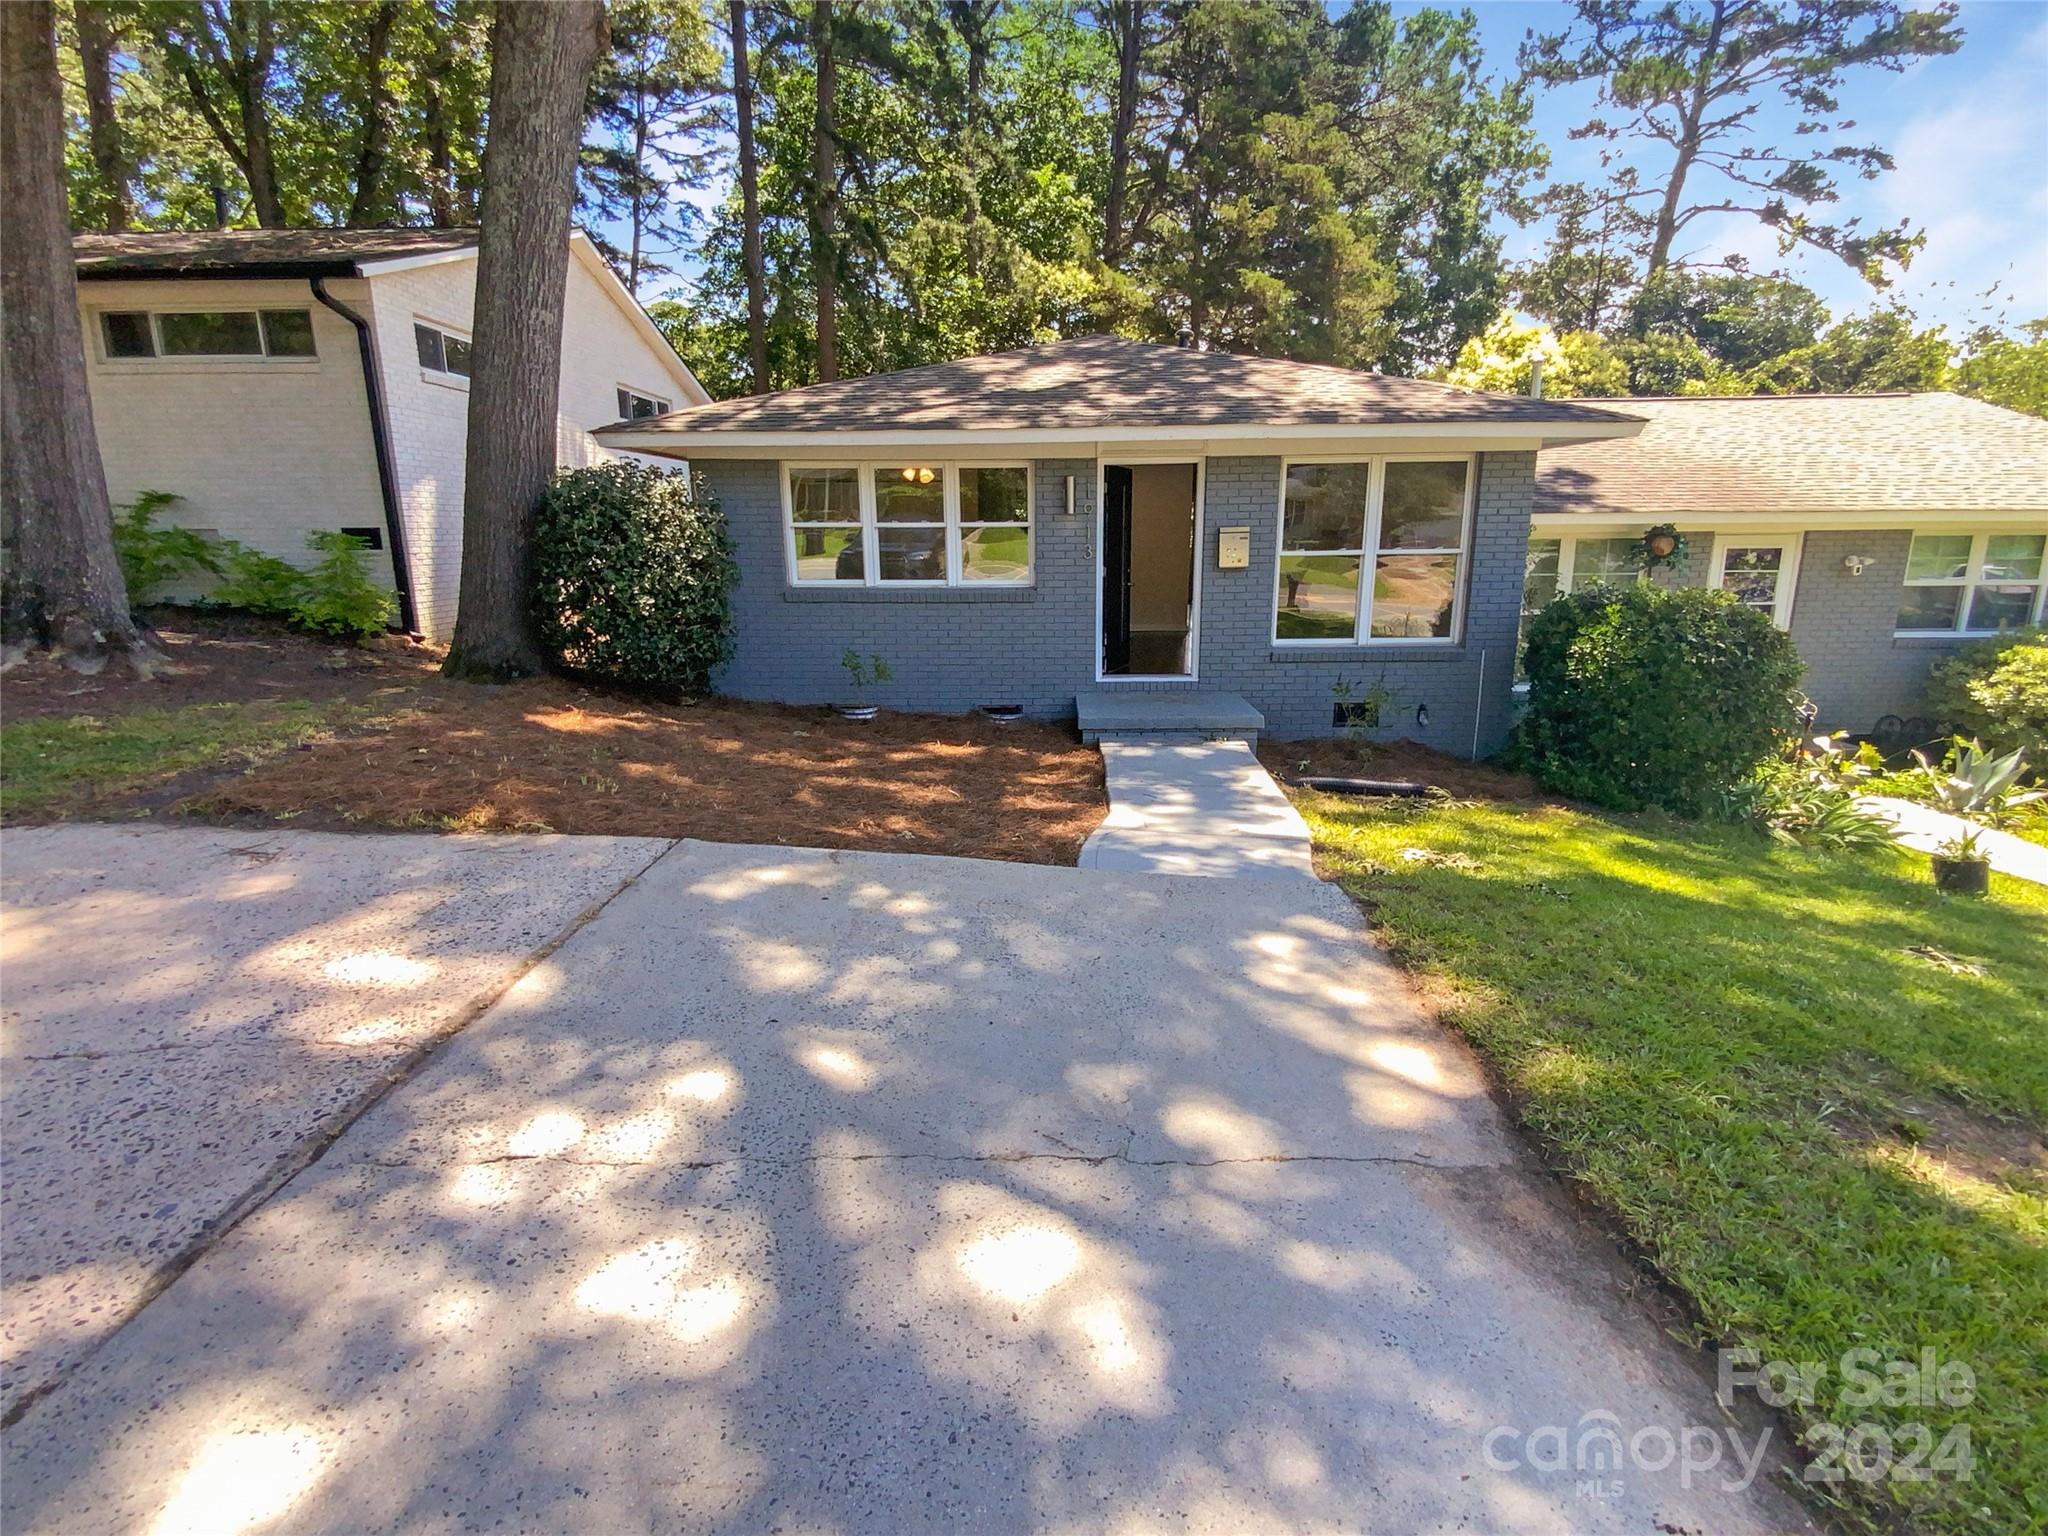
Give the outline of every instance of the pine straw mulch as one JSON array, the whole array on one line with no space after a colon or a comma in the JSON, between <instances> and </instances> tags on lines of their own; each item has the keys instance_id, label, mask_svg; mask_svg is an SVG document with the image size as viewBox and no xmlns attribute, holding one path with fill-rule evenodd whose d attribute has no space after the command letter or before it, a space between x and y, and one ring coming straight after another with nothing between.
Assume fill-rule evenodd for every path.
<instances>
[{"instance_id":1,"label":"pine straw mulch","mask_svg":"<svg viewBox=\"0 0 2048 1536\"><path fill-rule=\"evenodd\" d=\"M295 826L617 834L953 855L1069 865L1105 812L1101 758L1062 729L1031 723L1002 725L977 717L884 714L872 722L847 722L832 711L723 701L673 705L615 697L555 679L501 686L429 682L403 711L384 723L293 751L184 800L175 811L237 820L289 818Z\"/></svg>"}]
</instances>

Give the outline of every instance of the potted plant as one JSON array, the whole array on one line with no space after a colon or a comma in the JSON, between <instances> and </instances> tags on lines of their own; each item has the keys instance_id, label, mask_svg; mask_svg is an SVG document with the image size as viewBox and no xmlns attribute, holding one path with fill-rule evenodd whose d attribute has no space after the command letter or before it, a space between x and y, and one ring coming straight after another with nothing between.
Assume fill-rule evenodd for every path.
<instances>
[{"instance_id":1,"label":"potted plant","mask_svg":"<svg viewBox=\"0 0 2048 1536\"><path fill-rule=\"evenodd\" d=\"M877 706L867 702L867 690L874 685L892 680L893 675L887 663L878 655L870 655L864 659L850 647L842 655L841 664L848 674L852 685L851 701L838 707L842 717L853 720L872 720L878 712Z\"/></svg>"},{"instance_id":2,"label":"potted plant","mask_svg":"<svg viewBox=\"0 0 2048 1536\"><path fill-rule=\"evenodd\" d=\"M1990 864L1980 851L1978 830L1972 827L1936 847L1931 856L1933 878L1937 889L1949 894L1983 896L1988 895Z\"/></svg>"},{"instance_id":3,"label":"potted plant","mask_svg":"<svg viewBox=\"0 0 2048 1536\"><path fill-rule=\"evenodd\" d=\"M2015 787L2026 767L2022 751L2016 750L2001 756L1987 752L1979 742L1956 738L1944 765L1938 769L1918 750L1912 755L1929 782L1931 803L1968 823L1995 823L2017 807L2043 798L2043 790L2020 790ZM1957 894L1986 895L1989 888L1989 861L1980 850L1978 828L1973 824L1935 848L1931 858L1936 888Z\"/></svg>"}]
</instances>

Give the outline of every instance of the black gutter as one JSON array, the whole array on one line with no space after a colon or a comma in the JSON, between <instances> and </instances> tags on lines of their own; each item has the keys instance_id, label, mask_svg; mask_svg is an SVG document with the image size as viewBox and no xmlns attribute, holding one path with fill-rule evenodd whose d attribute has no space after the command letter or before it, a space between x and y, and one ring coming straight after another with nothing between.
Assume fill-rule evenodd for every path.
<instances>
[{"instance_id":1,"label":"black gutter","mask_svg":"<svg viewBox=\"0 0 2048 1536\"><path fill-rule=\"evenodd\" d=\"M397 485L369 322L325 291L323 275L310 279L312 297L352 325L357 335L363 380L384 509L390 559L398 596L400 628L411 636L420 637L399 506Z\"/></svg>"}]
</instances>

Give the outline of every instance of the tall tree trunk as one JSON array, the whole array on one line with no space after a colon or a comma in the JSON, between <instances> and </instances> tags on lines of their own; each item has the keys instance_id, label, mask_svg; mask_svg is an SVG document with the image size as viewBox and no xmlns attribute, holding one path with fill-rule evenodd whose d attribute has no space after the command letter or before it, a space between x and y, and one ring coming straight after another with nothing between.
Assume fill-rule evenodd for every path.
<instances>
[{"instance_id":1,"label":"tall tree trunk","mask_svg":"<svg viewBox=\"0 0 2048 1536\"><path fill-rule=\"evenodd\" d=\"M275 54L274 21L269 0L243 0L225 7L231 44L238 67L233 76L243 129L245 173L250 187L252 206L260 225L265 228L287 228L276 173L268 108L268 94Z\"/></svg>"},{"instance_id":2,"label":"tall tree trunk","mask_svg":"<svg viewBox=\"0 0 2048 1536\"><path fill-rule=\"evenodd\" d=\"M529 553L534 518L556 460L556 431L570 216L587 83L607 36L602 0L556 0L552 3L501 5L493 24L482 222L472 326L474 352L468 404L462 563L457 621L444 670L453 676L502 678L532 673L542 662L530 618Z\"/></svg>"},{"instance_id":3,"label":"tall tree trunk","mask_svg":"<svg viewBox=\"0 0 2048 1536\"><path fill-rule=\"evenodd\" d=\"M1131 155L1131 137L1136 123L1144 15L1143 0L1117 0L1109 7L1118 31L1119 75L1112 120L1102 255L1105 266L1115 266L1124 254L1125 212Z\"/></svg>"},{"instance_id":4,"label":"tall tree trunk","mask_svg":"<svg viewBox=\"0 0 2048 1536\"><path fill-rule=\"evenodd\" d=\"M54 7L46 0L14 0L0 6L0 205L7 209L7 241L0 272L0 392L4 392L0 431L0 509L17 545L5 614L11 638L29 638L54 646L69 666L98 672L110 655L121 655L146 676L158 657L131 617L125 585L112 543L112 518L88 392L65 191L61 85L57 66Z\"/></svg>"},{"instance_id":5,"label":"tall tree trunk","mask_svg":"<svg viewBox=\"0 0 2048 1536\"><path fill-rule=\"evenodd\" d=\"M658 198L661 190L653 184L646 166L647 143L649 127L644 58L642 58L640 85L636 90L633 153L634 177L631 200L631 232L629 263L629 289L637 299L642 272L644 231L648 215L650 190Z\"/></svg>"},{"instance_id":6,"label":"tall tree trunk","mask_svg":"<svg viewBox=\"0 0 2048 1536\"><path fill-rule=\"evenodd\" d=\"M430 65L423 83L423 112L429 173L426 179L430 218L436 227L450 227L458 222L452 160L453 135L447 93L439 83L454 66L449 24L437 10L429 23L432 34Z\"/></svg>"},{"instance_id":7,"label":"tall tree trunk","mask_svg":"<svg viewBox=\"0 0 2048 1536\"><path fill-rule=\"evenodd\" d=\"M116 113L113 84L114 24L106 5L99 0L79 0L73 12L87 113L89 149L97 180L97 226L107 233L126 230L131 218L131 186L126 154Z\"/></svg>"},{"instance_id":8,"label":"tall tree trunk","mask_svg":"<svg viewBox=\"0 0 2048 1536\"><path fill-rule=\"evenodd\" d=\"M730 0L729 8L735 112L743 222L742 241L747 290L749 349L753 392L766 393L770 386L767 353L765 272L762 248L757 156L754 134L754 90L752 85L746 0Z\"/></svg>"},{"instance_id":9,"label":"tall tree trunk","mask_svg":"<svg viewBox=\"0 0 2048 1536\"><path fill-rule=\"evenodd\" d=\"M836 324L838 258L836 239L839 210L836 119L836 60L834 55L832 0L814 0L810 29L816 75L811 246L816 298L817 376L820 383L838 379Z\"/></svg>"},{"instance_id":10,"label":"tall tree trunk","mask_svg":"<svg viewBox=\"0 0 2048 1536\"><path fill-rule=\"evenodd\" d=\"M1701 148L1701 127L1708 104L1708 95L1717 63L1727 15L1727 0L1715 0L1709 32L1695 72L1692 93L1682 116L1676 157L1659 206L1651 247L1648 256L1646 278L1654 278L1669 265L1670 253L1679 225L1679 213L1685 182Z\"/></svg>"},{"instance_id":11,"label":"tall tree trunk","mask_svg":"<svg viewBox=\"0 0 2048 1536\"><path fill-rule=\"evenodd\" d=\"M372 14L364 46L364 97L353 194L347 222L352 228L376 223L387 210L383 194L383 180L388 160L389 93L385 69L391 33L399 15L399 0L379 0Z\"/></svg>"}]
</instances>

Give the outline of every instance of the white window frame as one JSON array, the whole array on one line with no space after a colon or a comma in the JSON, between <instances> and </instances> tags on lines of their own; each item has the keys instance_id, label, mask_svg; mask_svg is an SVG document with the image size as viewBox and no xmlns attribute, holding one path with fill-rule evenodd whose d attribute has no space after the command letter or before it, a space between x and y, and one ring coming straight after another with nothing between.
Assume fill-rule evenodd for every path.
<instances>
[{"instance_id":1,"label":"white window frame","mask_svg":"<svg viewBox=\"0 0 2048 1536\"><path fill-rule=\"evenodd\" d=\"M1804 538L1803 530L1744 529L1716 532L1711 579L1712 588L1725 591L1726 563L1729 552L1736 548L1778 548L1781 552L1778 588L1771 616L1774 624L1781 630L1789 630Z\"/></svg>"},{"instance_id":2,"label":"white window frame","mask_svg":"<svg viewBox=\"0 0 2048 1536\"><path fill-rule=\"evenodd\" d=\"M321 361L317 329L314 333L314 351L307 355L271 354L261 317L264 312L303 312L313 324L311 306L287 302L265 303L191 303L167 304L105 304L92 307L94 343L100 363L110 367L164 368L257 366L315 367ZM246 313L258 317L259 353L168 353L164 347L160 321L165 315ZM104 318L110 314L139 314L147 318L154 354L143 357L114 355L108 348Z\"/></svg>"},{"instance_id":3,"label":"white window frame","mask_svg":"<svg viewBox=\"0 0 2048 1536\"><path fill-rule=\"evenodd\" d=\"M1981 576L1990 538L2006 536L2039 536L2034 529L2014 528L1972 531L1953 528L1915 528L1908 539L1907 562L1910 571L1911 542L1921 537L1971 537L1970 552L1964 576L1957 578L1902 578L1900 592L1917 587L1944 587L1961 589L1962 595L1954 627L1907 629L1895 627L1894 636L1902 638L1975 637L2000 634L1997 629L1974 629L1967 627L1977 590L1981 586L2024 585L2028 583L1988 581ZM2048 597L2048 549L2044 549L2044 565L2033 581L2034 593L2026 624L2041 624L2048 615L2048 608L2044 608L2044 597Z\"/></svg>"},{"instance_id":4,"label":"white window frame","mask_svg":"<svg viewBox=\"0 0 2048 1536\"><path fill-rule=\"evenodd\" d=\"M821 591L862 589L907 590L951 588L967 591L1025 589L1035 584L1036 533L1037 519L1035 473L1031 461L1011 458L932 458L909 454L882 459L842 457L778 461L778 473L782 512L786 583L791 587ZM875 484L876 471L900 471L906 463L933 467L941 472L946 561L946 577L934 580L885 580L880 576L879 537ZM858 489L864 575L862 581L800 578L797 565L792 476L798 472L853 471ZM1023 470L1026 476L1026 568L1022 577L1010 579L968 579L962 575L962 529L996 525L962 522L960 515L960 476L963 471L980 469ZM806 526L847 526L842 523Z\"/></svg>"},{"instance_id":5,"label":"white window frame","mask_svg":"<svg viewBox=\"0 0 2048 1536\"><path fill-rule=\"evenodd\" d=\"M1286 649L1339 649L1439 647L1463 644L1479 470L1477 454L1340 454L1283 458L1280 469L1275 518L1276 545L1268 633L1269 644ZM1294 465L1363 464L1368 468L1368 502L1353 631L1350 638L1281 638L1278 634L1283 559L1290 552L1285 545L1285 522L1288 473ZM1399 463L1460 463L1467 466L1459 545L1454 549L1443 548L1382 550L1379 543L1387 467ZM1364 563L1383 554L1400 556L1453 554L1456 560L1450 633L1445 636L1373 636L1370 631L1374 582L1368 582ZM1290 551L1296 554L1350 554L1348 550Z\"/></svg>"},{"instance_id":6,"label":"white window frame","mask_svg":"<svg viewBox=\"0 0 2048 1536\"><path fill-rule=\"evenodd\" d=\"M670 400L662 396L626 383L615 383L615 395L623 394L635 399L644 400L655 407L653 415L662 415L670 412L675 408ZM618 419L625 421L634 421L646 418L633 416L629 412Z\"/></svg>"}]
</instances>

